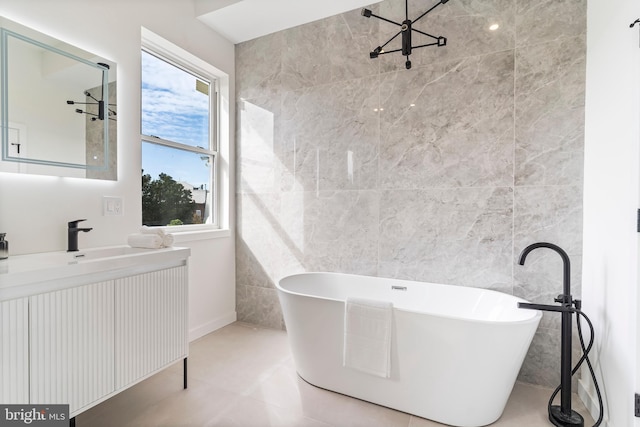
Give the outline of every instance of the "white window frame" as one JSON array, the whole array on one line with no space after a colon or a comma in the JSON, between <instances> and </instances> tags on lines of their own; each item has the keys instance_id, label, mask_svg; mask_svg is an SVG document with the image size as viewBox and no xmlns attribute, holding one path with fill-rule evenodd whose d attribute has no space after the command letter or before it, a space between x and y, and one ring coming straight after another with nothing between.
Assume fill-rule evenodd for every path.
<instances>
[{"instance_id":1,"label":"white window frame","mask_svg":"<svg viewBox=\"0 0 640 427\"><path fill-rule=\"evenodd\" d=\"M158 227L169 230L173 233L178 233L176 242L214 237L222 237L229 236L230 179L228 167L220 166L229 164L230 135L229 98L229 76L220 70L188 52L146 29L142 27L142 44L141 49L173 65L210 82L211 119L210 124L210 149L201 149L141 134L141 141L213 155L212 180L212 210L213 222L206 224L190 224L178 226Z\"/></svg>"}]
</instances>

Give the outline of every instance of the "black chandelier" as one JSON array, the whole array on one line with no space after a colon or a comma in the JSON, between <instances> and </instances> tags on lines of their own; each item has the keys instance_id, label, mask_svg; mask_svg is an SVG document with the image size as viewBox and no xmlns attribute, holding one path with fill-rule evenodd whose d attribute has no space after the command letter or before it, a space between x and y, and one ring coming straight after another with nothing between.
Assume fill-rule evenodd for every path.
<instances>
[{"instance_id":1,"label":"black chandelier","mask_svg":"<svg viewBox=\"0 0 640 427\"><path fill-rule=\"evenodd\" d=\"M69 105L75 105L79 104L88 106L91 105L97 105L97 114L81 109L75 109L75 112L79 114L85 114L92 116L90 121L103 120L106 118L113 121L117 121L116 117L115 104L106 103L103 99L97 100L89 91L85 90L83 93L86 97L90 98L95 102L81 102L70 100L65 101ZM103 79L104 77L104 71L110 69L109 65L104 63L98 63L103 69Z\"/></svg>"},{"instance_id":2,"label":"black chandelier","mask_svg":"<svg viewBox=\"0 0 640 427\"><path fill-rule=\"evenodd\" d=\"M85 110L79 109L75 109L75 112L81 114L86 114L92 116L90 121L104 120L106 116L110 120L117 121L116 117L117 113L113 108L115 108L115 104L106 104L103 100L99 100L92 95L89 91L84 91L84 95L90 98L96 102L81 102L69 100L65 101L69 105L75 105L79 104L88 105L98 105L97 114ZM105 108L108 111L105 114Z\"/></svg>"},{"instance_id":3,"label":"black chandelier","mask_svg":"<svg viewBox=\"0 0 640 427\"><path fill-rule=\"evenodd\" d=\"M393 21L376 15L369 9L363 8L361 14L367 18L374 17L389 23L396 25L400 27L400 31L390 38L387 42L370 52L370 59L378 58L379 55L397 52L401 52L407 59L405 63L406 70L411 68L411 62L409 57L414 49L431 46L446 46L447 39L442 36L435 36L416 29L411 26L416 22L440 5L448 2L450 0L441 0L432 7L412 21L408 18L408 0L405 0L405 19L401 24ZM435 40L432 42L416 46L412 46L412 32L414 31ZM398 35L402 35L402 48L388 51L383 50L385 46L395 39Z\"/></svg>"}]
</instances>

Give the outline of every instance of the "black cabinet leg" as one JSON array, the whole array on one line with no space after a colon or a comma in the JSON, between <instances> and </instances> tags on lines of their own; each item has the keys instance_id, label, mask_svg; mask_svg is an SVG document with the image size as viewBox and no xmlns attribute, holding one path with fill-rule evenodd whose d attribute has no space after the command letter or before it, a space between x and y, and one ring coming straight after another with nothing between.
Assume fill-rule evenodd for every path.
<instances>
[{"instance_id":1,"label":"black cabinet leg","mask_svg":"<svg viewBox=\"0 0 640 427\"><path fill-rule=\"evenodd\" d=\"M186 389L187 389L187 358L184 358L183 361L183 388Z\"/></svg>"},{"instance_id":2,"label":"black cabinet leg","mask_svg":"<svg viewBox=\"0 0 640 427\"><path fill-rule=\"evenodd\" d=\"M75 427L75 417L71 417L73 418L70 418L70 421L69 426L71 427Z\"/></svg>"}]
</instances>

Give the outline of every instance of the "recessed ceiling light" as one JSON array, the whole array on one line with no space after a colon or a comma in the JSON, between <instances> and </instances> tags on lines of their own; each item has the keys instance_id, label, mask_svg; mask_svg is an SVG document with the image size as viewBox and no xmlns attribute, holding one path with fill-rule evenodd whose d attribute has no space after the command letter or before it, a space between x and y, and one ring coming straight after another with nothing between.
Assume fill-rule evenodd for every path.
<instances>
[{"instance_id":1,"label":"recessed ceiling light","mask_svg":"<svg viewBox=\"0 0 640 427\"><path fill-rule=\"evenodd\" d=\"M494 31L498 29L499 28L499 24L495 23L489 26L489 30Z\"/></svg>"}]
</instances>

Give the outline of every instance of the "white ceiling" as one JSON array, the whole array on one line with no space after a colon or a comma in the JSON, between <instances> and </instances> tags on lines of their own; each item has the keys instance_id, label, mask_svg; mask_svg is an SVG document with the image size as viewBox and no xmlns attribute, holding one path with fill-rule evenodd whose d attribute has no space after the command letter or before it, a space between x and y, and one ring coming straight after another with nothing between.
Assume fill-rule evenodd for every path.
<instances>
[{"instance_id":1,"label":"white ceiling","mask_svg":"<svg viewBox=\"0 0 640 427\"><path fill-rule=\"evenodd\" d=\"M194 0L197 18L234 43L238 43L279 31L379 2L381 0Z\"/></svg>"}]
</instances>

